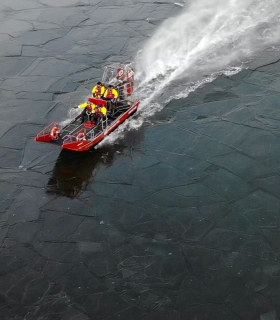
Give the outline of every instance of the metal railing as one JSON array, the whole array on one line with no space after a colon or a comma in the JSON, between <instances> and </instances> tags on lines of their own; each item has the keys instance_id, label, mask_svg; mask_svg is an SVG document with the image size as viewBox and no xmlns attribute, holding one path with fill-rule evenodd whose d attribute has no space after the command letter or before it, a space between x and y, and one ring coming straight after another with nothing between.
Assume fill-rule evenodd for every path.
<instances>
[{"instance_id":1,"label":"metal railing","mask_svg":"<svg viewBox=\"0 0 280 320\"><path fill-rule=\"evenodd\" d=\"M39 138L37 137L42 137L48 135L50 135L52 129L56 127L59 128L59 124L56 122L54 121L46 127L40 132L38 133L36 137Z\"/></svg>"}]
</instances>

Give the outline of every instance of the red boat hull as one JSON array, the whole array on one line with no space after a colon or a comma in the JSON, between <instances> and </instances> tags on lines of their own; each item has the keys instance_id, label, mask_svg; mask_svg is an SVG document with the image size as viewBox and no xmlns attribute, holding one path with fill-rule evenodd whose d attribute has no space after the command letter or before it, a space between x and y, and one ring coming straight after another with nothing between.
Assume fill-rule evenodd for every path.
<instances>
[{"instance_id":1,"label":"red boat hull","mask_svg":"<svg viewBox=\"0 0 280 320\"><path fill-rule=\"evenodd\" d=\"M58 141L63 149L67 149L80 152L82 151L86 151L95 146L99 143L107 136L112 132L121 124L127 119L135 113L139 107L140 101L136 101L130 108L119 117L112 122L105 130L101 132L92 139L77 139L78 136L82 134L82 130L75 133L75 135L70 136L65 139ZM54 129L58 127L58 124L55 122L53 122L37 135L35 139L36 141L47 142L55 142L51 133Z\"/></svg>"}]
</instances>

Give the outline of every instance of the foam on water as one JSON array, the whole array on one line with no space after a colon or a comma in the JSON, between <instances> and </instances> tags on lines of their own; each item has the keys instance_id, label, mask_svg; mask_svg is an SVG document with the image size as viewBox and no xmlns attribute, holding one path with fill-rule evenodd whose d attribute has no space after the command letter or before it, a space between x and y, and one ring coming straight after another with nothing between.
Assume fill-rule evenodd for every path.
<instances>
[{"instance_id":1,"label":"foam on water","mask_svg":"<svg viewBox=\"0 0 280 320\"><path fill-rule=\"evenodd\" d=\"M280 6L278 1L274 0L192 0L180 16L169 19L158 29L154 35L145 45L141 53L136 59L138 76L141 81L140 87L144 86L152 80L162 76L161 87L165 86L178 77L187 76L189 79L204 74L221 71L230 64L243 59L266 47L279 41L280 32L279 27Z\"/></svg>"},{"instance_id":2,"label":"foam on water","mask_svg":"<svg viewBox=\"0 0 280 320\"><path fill-rule=\"evenodd\" d=\"M63 127L69 124L70 124L71 121L80 114L82 110L78 108L71 108L68 113L68 118L64 120L59 123L61 127ZM84 100L87 101L87 100L88 99Z\"/></svg>"},{"instance_id":3,"label":"foam on water","mask_svg":"<svg viewBox=\"0 0 280 320\"><path fill-rule=\"evenodd\" d=\"M138 118L130 120L109 138L105 140L105 143L114 141L121 133L129 128L138 128L147 117L152 115L151 111L159 110L168 101L185 97L191 92L208 82L212 81L221 74L230 75L238 72L242 69L244 61L268 47L280 43L280 9L279 0L190 0L187 4L180 15L166 20L146 43L136 58L137 79L139 84L137 88L137 93L141 101ZM179 80L185 84L183 90L181 85L177 92L174 83ZM151 103L159 103L156 108L151 108ZM165 90L170 96L163 95Z\"/></svg>"}]
</instances>

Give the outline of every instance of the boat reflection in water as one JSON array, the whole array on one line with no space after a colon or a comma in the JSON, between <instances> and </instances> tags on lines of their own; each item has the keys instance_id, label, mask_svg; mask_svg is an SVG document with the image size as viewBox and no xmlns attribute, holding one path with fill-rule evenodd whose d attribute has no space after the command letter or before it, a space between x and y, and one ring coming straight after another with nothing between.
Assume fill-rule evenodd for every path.
<instances>
[{"instance_id":1,"label":"boat reflection in water","mask_svg":"<svg viewBox=\"0 0 280 320\"><path fill-rule=\"evenodd\" d=\"M94 170L98 169L101 164L107 166L113 163L116 152L120 152L123 148L119 147L111 147L107 148L102 148L90 151L77 153L63 148L57 160L47 185L46 191L49 193L56 193L67 197L74 198L80 195L84 191L85 191L91 179L94 175Z\"/></svg>"},{"instance_id":2,"label":"boat reflection in water","mask_svg":"<svg viewBox=\"0 0 280 320\"><path fill-rule=\"evenodd\" d=\"M121 144L116 144L112 146L103 147L84 152L75 152L65 149L62 150L56 162L47 185L46 190L49 193L54 193L71 198L77 197L85 191L88 185L93 179L100 166L106 167L111 165L116 157L121 154L126 153L138 144L143 139L144 133L144 129L143 127L138 130L133 130L128 133Z\"/></svg>"}]
</instances>

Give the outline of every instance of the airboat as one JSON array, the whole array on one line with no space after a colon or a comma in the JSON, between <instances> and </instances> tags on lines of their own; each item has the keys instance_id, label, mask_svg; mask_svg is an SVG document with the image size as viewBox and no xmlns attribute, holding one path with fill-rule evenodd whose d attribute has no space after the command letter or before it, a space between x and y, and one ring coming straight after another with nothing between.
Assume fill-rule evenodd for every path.
<instances>
[{"instance_id":1,"label":"airboat","mask_svg":"<svg viewBox=\"0 0 280 320\"><path fill-rule=\"evenodd\" d=\"M119 92L119 98L114 101L113 103L100 98L89 97L88 101L94 104L104 106L109 110L105 116L96 121L91 120L89 114L87 119L82 123L75 115L76 112L73 108L70 113L70 122L63 126L57 122L54 121L37 134L35 141L44 142L60 145L63 149L67 149L75 151L86 151L95 146L118 127L127 119L133 115L138 109L140 102L134 94L134 70L131 65L115 64L105 67L101 82L106 87L113 85ZM110 103L110 108L107 106Z\"/></svg>"}]
</instances>

